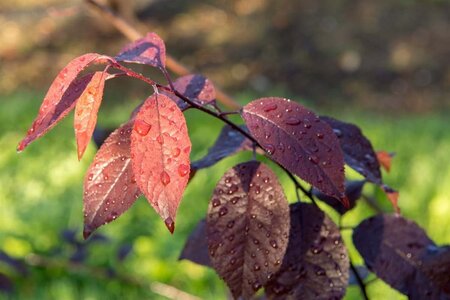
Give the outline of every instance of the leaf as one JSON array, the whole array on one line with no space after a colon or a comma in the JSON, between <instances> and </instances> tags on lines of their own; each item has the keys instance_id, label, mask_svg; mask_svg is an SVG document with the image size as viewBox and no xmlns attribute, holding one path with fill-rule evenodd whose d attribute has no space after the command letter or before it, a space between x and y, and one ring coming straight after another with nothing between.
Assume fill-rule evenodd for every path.
<instances>
[{"instance_id":1,"label":"leaf","mask_svg":"<svg viewBox=\"0 0 450 300\"><path fill-rule=\"evenodd\" d=\"M52 83L42 103L37 116L27 134L17 147L17 151L22 151L33 141L43 135L53 127L73 109L75 102L79 97L91 79L92 75L87 75L78 80L75 80L79 73L90 64L101 60L102 55L94 53L89 53L74 59L65 66Z\"/></svg>"},{"instance_id":2,"label":"leaf","mask_svg":"<svg viewBox=\"0 0 450 300\"><path fill-rule=\"evenodd\" d=\"M93 139L97 149L101 147L101 146L109 135L114 131L112 128L104 128L97 125L94 130L93 135Z\"/></svg>"},{"instance_id":3,"label":"leaf","mask_svg":"<svg viewBox=\"0 0 450 300\"><path fill-rule=\"evenodd\" d=\"M11 278L10 278L6 275L2 273L0 273L0 292L5 293L12 294L12 293L14 290L14 283Z\"/></svg>"},{"instance_id":4,"label":"leaf","mask_svg":"<svg viewBox=\"0 0 450 300\"><path fill-rule=\"evenodd\" d=\"M365 220L356 227L353 234L354 244L364 259L369 269L391 286L412 299L450 299L449 283L450 273L450 256L448 247L442 248L437 247L434 243L418 225L398 215L381 214ZM447 253L445 258L442 253Z\"/></svg>"},{"instance_id":5,"label":"leaf","mask_svg":"<svg viewBox=\"0 0 450 300\"><path fill-rule=\"evenodd\" d=\"M126 46L115 58L117 61L141 64L144 64L159 68L165 68L166 52L164 41L155 33L152 32L147 34L146 36Z\"/></svg>"},{"instance_id":6,"label":"leaf","mask_svg":"<svg viewBox=\"0 0 450 300\"><path fill-rule=\"evenodd\" d=\"M131 150L133 171L138 185L152 206L165 222L169 230L173 233L176 212L189 178L190 168L189 156L191 149L191 143L189 138L185 119L183 114L173 101L165 95L155 94L146 100L135 118L133 130L131 136Z\"/></svg>"},{"instance_id":7,"label":"leaf","mask_svg":"<svg viewBox=\"0 0 450 300\"><path fill-rule=\"evenodd\" d=\"M344 159L347 164L362 175L368 180L378 185L382 184L382 180L379 163L378 162L377 157L370 142L363 134L359 128L355 125L347 123L325 116L321 116L320 119L330 125L338 138L344 155Z\"/></svg>"},{"instance_id":8,"label":"leaf","mask_svg":"<svg viewBox=\"0 0 450 300\"><path fill-rule=\"evenodd\" d=\"M200 159L192 163L191 168L195 170L207 168L215 164L221 160L238 152L248 150L252 150L253 146L251 141L243 136L242 134L235 130L229 125L225 125L222 129L214 144L208 151L207 155ZM241 128L248 131L245 125L242 125Z\"/></svg>"},{"instance_id":9,"label":"leaf","mask_svg":"<svg viewBox=\"0 0 450 300\"><path fill-rule=\"evenodd\" d=\"M280 270L265 286L266 293L269 299L340 299L344 296L349 277L349 260L346 248L342 241L338 227L319 209L314 205L302 203L290 204L291 227L288 247Z\"/></svg>"},{"instance_id":10,"label":"leaf","mask_svg":"<svg viewBox=\"0 0 450 300\"><path fill-rule=\"evenodd\" d=\"M217 273L225 280L235 298L249 299L279 268L286 249L289 231L289 208L281 187L275 174L265 165L256 161L252 161L237 165L225 173L216 186L208 211L207 220L207 236L209 252L212 264Z\"/></svg>"},{"instance_id":11,"label":"leaf","mask_svg":"<svg viewBox=\"0 0 450 300\"><path fill-rule=\"evenodd\" d=\"M242 115L252 135L271 157L288 170L311 184L326 194L341 199L344 195L344 166L343 155L339 146L339 142L329 125L321 120L314 114L302 106L292 101L280 98L263 98L252 101L243 108Z\"/></svg>"},{"instance_id":12,"label":"leaf","mask_svg":"<svg viewBox=\"0 0 450 300\"><path fill-rule=\"evenodd\" d=\"M363 281L369 276L370 272L365 265L356 265L354 270L350 268L349 279L349 285L359 285L359 284L355 271L357 272L359 276Z\"/></svg>"},{"instance_id":13,"label":"leaf","mask_svg":"<svg viewBox=\"0 0 450 300\"><path fill-rule=\"evenodd\" d=\"M345 185L345 194L347 198L349 203L349 207L344 207L336 198L328 196L315 189L312 190L313 195L317 197L317 198L331 206L335 210L342 215L350 210L355 207L357 201L361 196L362 190L366 182L364 179L359 181L347 181Z\"/></svg>"},{"instance_id":14,"label":"leaf","mask_svg":"<svg viewBox=\"0 0 450 300\"><path fill-rule=\"evenodd\" d=\"M389 153L385 151L378 151L376 152L377 160L378 160L380 165L388 172L390 172L392 162L392 158L396 155L393 153Z\"/></svg>"},{"instance_id":15,"label":"leaf","mask_svg":"<svg viewBox=\"0 0 450 300\"><path fill-rule=\"evenodd\" d=\"M181 254L180 255L179 260L186 259L198 264L205 266L211 267L212 265L209 257L208 250L208 246L206 236L206 220L204 219L197 224L196 228L192 231L185 244Z\"/></svg>"},{"instance_id":16,"label":"leaf","mask_svg":"<svg viewBox=\"0 0 450 300\"><path fill-rule=\"evenodd\" d=\"M91 80L79 98L76 104L75 109L74 126L78 152L78 158L80 161L92 136L96 125L98 111L103 97L104 85L105 87L106 72L95 72Z\"/></svg>"},{"instance_id":17,"label":"leaf","mask_svg":"<svg viewBox=\"0 0 450 300\"><path fill-rule=\"evenodd\" d=\"M215 89L211 81L203 76L198 74L192 74L180 77L174 81L173 85L175 89L183 95L191 100L203 105L213 102L216 98ZM185 102L174 94L164 91L163 93L172 99L176 102L178 106L182 111L187 109L191 106Z\"/></svg>"},{"instance_id":18,"label":"leaf","mask_svg":"<svg viewBox=\"0 0 450 300\"><path fill-rule=\"evenodd\" d=\"M114 220L126 211L135 201L141 194L134 177L131 165L130 140L131 133L133 126L133 121L129 122L116 129L105 141L97 152L93 161L86 174L84 185L84 230L83 234L85 239L89 237L95 229Z\"/></svg>"}]
</instances>

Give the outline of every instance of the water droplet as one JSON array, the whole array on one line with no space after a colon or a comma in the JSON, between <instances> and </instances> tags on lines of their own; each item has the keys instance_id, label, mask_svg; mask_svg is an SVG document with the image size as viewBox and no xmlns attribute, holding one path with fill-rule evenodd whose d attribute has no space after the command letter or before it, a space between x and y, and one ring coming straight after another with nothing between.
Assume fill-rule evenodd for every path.
<instances>
[{"instance_id":1,"label":"water droplet","mask_svg":"<svg viewBox=\"0 0 450 300\"><path fill-rule=\"evenodd\" d=\"M239 187L236 185L232 185L228 191L229 196L230 195L233 194L239 190Z\"/></svg>"},{"instance_id":2,"label":"water droplet","mask_svg":"<svg viewBox=\"0 0 450 300\"><path fill-rule=\"evenodd\" d=\"M261 288L261 284L257 281L252 285L253 290L256 291L260 289Z\"/></svg>"},{"instance_id":3,"label":"water droplet","mask_svg":"<svg viewBox=\"0 0 450 300\"><path fill-rule=\"evenodd\" d=\"M411 253L407 253L406 256L408 259L412 257L412 254Z\"/></svg>"},{"instance_id":4,"label":"water droplet","mask_svg":"<svg viewBox=\"0 0 450 300\"><path fill-rule=\"evenodd\" d=\"M272 103L273 104L268 104L263 107L263 109L265 112L269 112L277 109L277 105Z\"/></svg>"},{"instance_id":5,"label":"water droplet","mask_svg":"<svg viewBox=\"0 0 450 300\"><path fill-rule=\"evenodd\" d=\"M234 197L230 200L232 204L236 204L240 199L240 197Z\"/></svg>"},{"instance_id":6,"label":"water droplet","mask_svg":"<svg viewBox=\"0 0 450 300\"><path fill-rule=\"evenodd\" d=\"M274 145L270 144L268 144L264 145L264 147L265 149L269 155L273 155L275 151L275 149Z\"/></svg>"},{"instance_id":7,"label":"water droplet","mask_svg":"<svg viewBox=\"0 0 450 300\"><path fill-rule=\"evenodd\" d=\"M164 222L165 222L166 227L167 227L171 234L173 234L175 227L175 223L171 217L167 217L169 218L166 218Z\"/></svg>"},{"instance_id":8,"label":"water droplet","mask_svg":"<svg viewBox=\"0 0 450 300\"><path fill-rule=\"evenodd\" d=\"M156 139L157 142L162 145L164 143L164 139L162 135L158 135Z\"/></svg>"},{"instance_id":9,"label":"water droplet","mask_svg":"<svg viewBox=\"0 0 450 300\"><path fill-rule=\"evenodd\" d=\"M229 241L233 241L234 239L234 235L230 235L228 238Z\"/></svg>"},{"instance_id":10,"label":"water droplet","mask_svg":"<svg viewBox=\"0 0 450 300\"><path fill-rule=\"evenodd\" d=\"M278 248L277 242L275 240L271 240L270 243L270 245L274 248Z\"/></svg>"},{"instance_id":11,"label":"water droplet","mask_svg":"<svg viewBox=\"0 0 450 300\"><path fill-rule=\"evenodd\" d=\"M299 118L295 117L291 117L287 118L285 122L287 125L291 125L293 126L298 125L302 122Z\"/></svg>"},{"instance_id":12,"label":"water droplet","mask_svg":"<svg viewBox=\"0 0 450 300\"><path fill-rule=\"evenodd\" d=\"M188 146L184 148L183 151L184 153L188 154L190 152L191 148L192 147Z\"/></svg>"},{"instance_id":13,"label":"water droplet","mask_svg":"<svg viewBox=\"0 0 450 300\"><path fill-rule=\"evenodd\" d=\"M232 178L231 177L227 177L225 180L225 183L230 183Z\"/></svg>"},{"instance_id":14,"label":"water droplet","mask_svg":"<svg viewBox=\"0 0 450 300\"><path fill-rule=\"evenodd\" d=\"M225 207L221 207L219 211L219 216L223 216L227 214L228 213L228 209Z\"/></svg>"},{"instance_id":15,"label":"water droplet","mask_svg":"<svg viewBox=\"0 0 450 300\"><path fill-rule=\"evenodd\" d=\"M104 175L103 179L106 180L108 180L110 178L106 175Z\"/></svg>"},{"instance_id":16,"label":"water droplet","mask_svg":"<svg viewBox=\"0 0 450 300\"><path fill-rule=\"evenodd\" d=\"M343 135L342 134L341 130L337 129L334 128L333 131L338 138L339 138Z\"/></svg>"},{"instance_id":17,"label":"water droplet","mask_svg":"<svg viewBox=\"0 0 450 300\"><path fill-rule=\"evenodd\" d=\"M319 160L317 156L309 156L308 159L309 161L315 164L316 164L320 161Z\"/></svg>"},{"instance_id":18,"label":"water droplet","mask_svg":"<svg viewBox=\"0 0 450 300\"><path fill-rule=\"evenodd\" d=\"M311 124L308 123L305 123L303 127L306 129L307 129L311 128ZM306 119L305 121L306 122Z\"/></svg>"},{"instance_id":19,"label":"water droplet","mask_svg":"<svg viewBox=\"0 0 450 300\"><path fill-rule=\"evenodd\" d=\"M315 270L316 275L321 276L327 275L326 274L325 270L319 267L316 267L316 272Z\"/></svg>"},{"instance_id":20,"label":"water droplet","mask_svg":"<svg viewBox=\"0 0 450 300\"><path fill-rule=\"evenodd\" d=\"M220 205L221 203L219 199L215 198L216 199L213 199L212 203L213 207L216 207Z\"/></svg>"},{"instance_id":21,"label":"water droplet","mask_svg":"<svg viewBox=\"0 0 450 300\"><path fill-rule=\"evenodd\" d=\"M251 217L252 219L256 219L256 215L254 214L252 214Z\"/></svg>"},{"instance_id":22,"label":"water droplet","mask_svg":"<svg viewBox=\"0 0 450 300\"><path fill-rule=\"evenodd\" d=\"M253 251L251 254L251 258L256 258L256 255Z\"/></svg>"},{"instance_id":23,"label":"water droplet","mask_svg":"<svg viewBox=\"0 0 450 300\"><path fill-rule=\"evenodd\" d=\"M262 223L258 223L257 227L260 229L264 226L263 225ZM256 219L256 216L255 217Z\"/></svg>"},{"instance_id":24,"label":"water droplet","mask_svg":"<svg viewBox=\"0 0 450 300\"><path fill-rule=\"evenodd\" d=\"M270 179L269 177L265 177L263 181L265 182L263 183L267 183L271 180Z\"/></svg>"},{"instance_id":25,"label":"water droplet","mask_svg":"<svg viewBox=\"0 0 450 300\"><path fill-rule=\"evenodd\" d=\"M166 186L170 183L170 179L171 180L169 175L166 171L162 171L160 175L160 178L163 185Z\"/></svg>"},{"instance_id":26,"label":"water droplet","mask_svg":"<svg viewBox=\"0 0 450 300\"><path fill-rule=\"evenodd\" d=\"M268 281L269 280L273 278L273 273L269 273L267 276ZM266 262L263 264L266 266L269 264Z\"/></svg>"},{"instance_id":27,"label":"water droplet","mask_svg":"<svg viewBox=\"0 0 450 300\"><path fill-rule=\"evenodd\" d=\"M178 172L180 176L184 177L184 175L185 177L188 173L189 175L190 167L184 164L180 164L178 168Z\"/></svg>"},{"instance_id":28,"label":"water droplet","mask_svg":"<svg viewBox=\"0 0 450 300\"><path fill-rule=\"evenodd\" d=\"M259 194L260 192L260 187L259 186L255 186L254 190L255 194Z\"/></svg>"},{"instance_id":29,"label":"water droplet","mask_svg":"<svg viewBox=\"0 0 450 300\"><path fill-rule=\"evenodd\" d=\"M281 263L281 261L280 260L276 260L274 263L274 265L280 265Z\"/></svg>"},{"instance_id":30,"label":"water droplet","mask_svg":"<svg viewBox=\"0 0 450 300\"><path fill-rule=\"evenodd\" d=\"M234 265L236 261L236 259L232 258L230 261L230 265Z\"/></svg>"},{"instance_id":31,"label":"water droplet","mask_svg":"<svg viewBox=\"0 0 450 300\"><path fill-rule=\"evenodd\" d=\"M235 222L232 220L228 222L227 225L228 228L232 228L234 226Z\"/></svg>"},{"instance_id":32,"label":"water droplet","mask_svg":"<svg viewBox=\"0 0 450 300\"><path fill-rule=\"evenodd\" d=\"M172 151L172 156L174 157L178 157L180 155L181 151L181 149L177 147L175 148L173 148Z\"/></svg>"},{"instance_id":33,"label":"water droplet","mask_svg":"<svg viewBox=\"0 0 450 300\"><path fill-rule=\"evenodd\" d=\"M90 181L92 181L93 177L93 175L91 174L89 174L88 179Z\"/></svg>"},{"instance_id":34,"label":"water droplet","mask_svg":"<svg viewBox=\"0 0 450 300\"><path fill-rule=\"evenodd\" d=\"M126 159L125 155L124 157L123 155L120 159L122 160L120 161L125 161Z\"/></svg>"},{"instance_id":35,"label":"water droplet","mask_svg":"<svg viewBox=\"0 0 450 300\"><path fill-rule=\"evenodd\" d=\"M323 139L324 137L325 136L321 133L317 133L316 135L318 139Z\"/></svg>"},{"instance_id":36,"label":"water droplet","mask_svg":"<svg viewBox=\"0 0 450 300\"><path fill-rule=\"evenodd\" d=\"M143 136L147 135L151 128L151 125L146 122L143 120L135 120L134 126L134 130L140 135Z\"/></svg>"},{"instance_id":37,"label":"water droplet","mask_svg":"<svg viewBox=\"0 0 450 300\"><path fill-rule=\"evenodd\" d=\"M338 245L340 242L337 238L334 242L335 245Z\"/></svg>"},{"instance_id":38,"label":"water droplet","mask_svg":"<svg viewBox=\"0 0 450 300\"><path fill-rule=\"evenodd\" d=\"M255 271L259 271L261 269L259 265L255 263L253 269Z\"/></svg>"},{"instance_id":39,"label":"water droplet","mask_svg":"<svg viewBox=\"0 0 450 300\"><path fill-rule=\"evenodd\" d=\"M259 240L258 239L254 239L253 241L255 245L258 245L259 244Z\"/></svg>"}]
</instances>

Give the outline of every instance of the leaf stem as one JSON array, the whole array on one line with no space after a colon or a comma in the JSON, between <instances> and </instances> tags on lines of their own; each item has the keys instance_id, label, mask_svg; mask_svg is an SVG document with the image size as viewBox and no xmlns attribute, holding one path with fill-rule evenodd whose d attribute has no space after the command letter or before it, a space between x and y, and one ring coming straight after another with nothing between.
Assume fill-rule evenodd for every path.
<instances>
[{"instance_id":1,"label":"leaf stem","mask_svg":"<svg viewBox=\"0 0 450 300\"><path fill-rule=\"evenodd\" d=\"M355 276L356 280L357 281L362 293L362 295L365 300L369 300L369 298L367 294L366 287L363 281L363 280L359 274L356 268L350 258L350 267Z\"/></svg>"}]
</instances>

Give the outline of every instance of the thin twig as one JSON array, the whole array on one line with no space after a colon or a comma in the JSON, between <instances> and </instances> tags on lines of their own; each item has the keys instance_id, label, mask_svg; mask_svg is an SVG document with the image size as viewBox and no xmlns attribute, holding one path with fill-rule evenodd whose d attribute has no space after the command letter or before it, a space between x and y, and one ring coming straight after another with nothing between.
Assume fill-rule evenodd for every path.
<instances>
[{"instance_id":1,"label":"thin twig","mask_svg":"<svg viewBox=\"0 0 450 300\"><path fill-rule=\"evenodd\" d=\"M363 280L359 274L356 268L353 264L351 260L350 261L350 267L354 274L357 282L361 290L363 298L366 300L369 300L369 298L367 294L366 287L363 281Z\"/></svg>"},{"instance_id":2,"label":"thin twig","mask_svg":"<svg viewBox=\"0 0 450 300\"><path fill-rule=\"evenodd\" d=\"M143 35L133 26L127 22L120 16L113 12L109 7L104 5L100 3L96 0L85 0L87 4L101 14L102 18L110 23L119 31L126 37L131 41L133 41L143 37ZM181 76L190 74L192 72L190 70L167 53L166 58L166 62L167 68L177 75ZM240 105L232 98L223 91L219 87L215 86L215 89L218 102L219 101L224 105L232 109L239 109Z\"/></svg>"}]
</instances>

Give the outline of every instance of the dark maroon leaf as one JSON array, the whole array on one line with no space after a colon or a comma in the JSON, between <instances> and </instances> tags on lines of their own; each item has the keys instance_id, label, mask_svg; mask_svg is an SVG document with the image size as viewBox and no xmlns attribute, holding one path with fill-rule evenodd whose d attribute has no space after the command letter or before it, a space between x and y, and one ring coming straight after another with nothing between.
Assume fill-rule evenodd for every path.
<instances>
[{"instance_id":1,"label":"dark maroon leaf","mask_svg":"<svg viewBox=\"0 0 450 300\"><path fill-rule=\"evenodd\" d=\"M163 40L155 33L149 33L143 38L139 39L132 43L126 46L115 58L118 62L125 62L143 64L149 65L154 67L163 68L165 67L166 53L165 45Z\"/></svg>"},{"instance_id":2,"label":"dark maroon leaf","mask_svg":"<svg viewBox=\"0 0 450 300\"><path fill-rule=\"evenodd\" d=\"M206 220L203 219L198 223L196 227L191 233L187 240L185 245L179 258L181 260L186 259L201 265L210 267L212 266L208 252L208 246L206 236Z\"/></svg>"},{"instance_id":3,"label":"dark maroon leaf","mask_svg":"<svg viewBox=\"0 0 450 300\"><path fill-rule=\"evenodd\" d=\"M359 181L347 181L345 185L345 194L348 200L349 206L345 208L338 199L331 197L320 192L319 190L315 189L312 190L313 195L322 201L326 203L342 215L356 206L356 202L361 196L362 190L366 181L363 180Z\"/></svg>"},{"instance_id":4,"label":"dark maroon leaf","mask_svg":"<svg viewBox=\"0 0 450 300\"><path fill-rule=\"evenodd\" d=\"M353 235L354 244L364 259L366 264L371 271L394 288L405 294L411 299L450 299L450 292L448 286L450 275L450 259L449 248L439 248L434 243L418 225L398 215L382 214L365 220L355 228Z\"/></svg>"},{"instance_id":5,"label":"dark maroon leaf","mask_svg":"<svg viewBox=\"0 0 450 300\"><path fill-rule=\"evenodd\" d=\"M242 115L252 135L267 152L275 160L287 169L311 184L326 194L342 200L344 195L344 162L338 139L328 124L322 121L313 113L302 106L292 101L280 98L263 98L252 101L243 108Z\"/></svg>"},{"instance_id":6,"label":"dark maroon leaf","mask_svg":"<svg viewBox=\"0 0 450 300\"><path fill-rule=\"evenodd\" d=\"M114 130L110 128L104 128L97 125L94 130L93 134L93 138L94 142L97 147L99 149L106 139Z\"/></svg>"},{"instance_id":7,"label":"dark maroon leaf","mask_svg":"<svg viewBox=\"0 0 450 300\"><path fill-rule=\"evenodd\" d=\"M343 150L345 162L352 168L361 174L368 180L376 184L380 185L382 182L380 167L376 154L369 140L364 136L359 127L353 124L347 123L325 116L321 116L320 119L330 125L338 138L342 149Z\"/></svg>"},{"instance_id":8,"label":"dark maroon leaf","mask_svg":"<svg viewBox=\"0 0 450 300\"><path fill-rule=\"evenodd\" d=\"M219 161L240 151L252 150L253 146L251 141L243 136L242 134L235 130L229 125L225 125L222 129L215 143L208 151L207 155L191 164L191 168L195 170L207 168L215 164ZM242 124L241 128L247 131L247 128Z\"/></svg>"},{"instance_id":9,"label":"dark maroon leaf","mask_svg":"<svg viewBox=\"0 0 450 300\"><path fill-rule=\"evenodd\" d=\"M5 293L12 293L14 289L14 284L12 280L6 275L2 273L0 273L0 292Z\"/></svg>"},{"instance_id":10,"label":"dark maroon leaf","mask_svg":"<svg viewBox=\"0 0 450 300\"><path fill-rule=\"evenodd\" d=\"M199 104L204 105L211 102L215 100L216 96L215 93L215 89L211 81L203 76L198 74L193 74L179 77L173 84L175 89L183 95L191 100L196 102ZM175 101L181 110L185 110L191 106L173 94L168 92L162 92Z\"/></svg>"},{"instance_id":11,"label":"dark maroon leaf","mask_svg":"<svg viewBox=\"0 0 450 300\"><path fill-rule=\"evenodd\" d=\"M289 232L289 208L281 187L275 174L266 166L255 161L240 164L226 172L217 185L210 203L207 218L207 236L209 252L212 264L217 273L225 280L235 298L248 299L267 282L279 268L286 249Z\"/></svg>"},{"instance_id":12,"label":"dark maroon leaf","mask_svg":"<svg viewBox=\"0 0 450 300\"><path fill-rule=\"evenodd\" d=\"M89 169L86 174L84 185L84 237L86 238L97 228L102 225L112 221L122 214L134 203L136 199L141 193L134 178L131 164L130 143L130 138L133 125L132 120L117 129L107 138L105 142L98 151Z\"/></svg>"},{"instance_id":13,"label":"dark maroon leaf","mask_svg":"<svg viewBox=\"0 0 450 300\"><path fill-rule=\"evenodd\" d=\"M315 205L300 203L290 205L291 227L288 247L281 268L265 286L268 299L340 299L344 296L349 277L349 260L346 248L342 241L338 227L319 209Z\"/></svg>"},{"instance_id":14,"label":"dark maroon leaf","mask_svg":"<svg viewBox=\"0 0 450 300\"><path fill-rule=\"evenodd\" d=\"M138 185L152 206L165 222L168 229L173 233L174 229L176 212L189 179L190 167L189 157L191 149L191 145L184 116L182 112L172 100L163 94L154 94L145 101L135 118L133 130L131 136L131 150L133 171Z\"/></svg>"}]
</instances>

